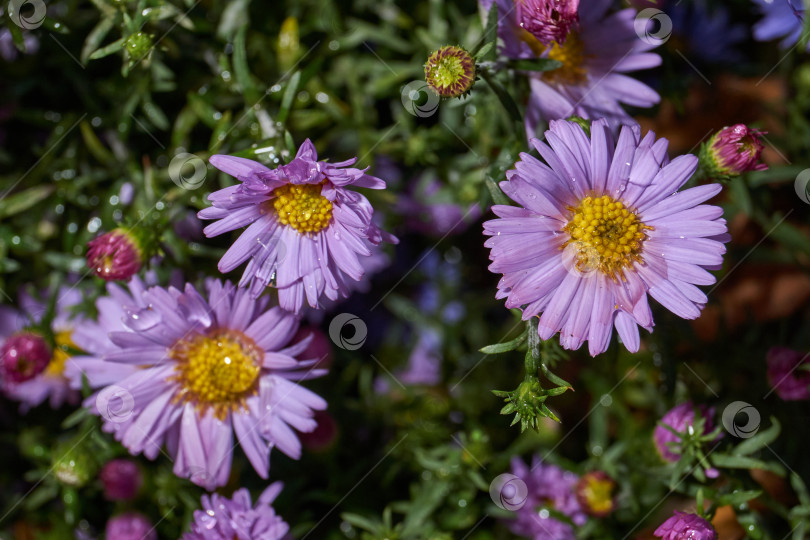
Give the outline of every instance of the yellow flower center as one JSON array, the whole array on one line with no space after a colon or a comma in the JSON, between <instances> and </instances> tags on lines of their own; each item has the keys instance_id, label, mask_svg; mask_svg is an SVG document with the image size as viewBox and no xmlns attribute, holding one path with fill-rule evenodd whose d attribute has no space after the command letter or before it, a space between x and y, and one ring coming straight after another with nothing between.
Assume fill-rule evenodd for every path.
<instances>
[{"instance_id":1,"label":"yellow flower center","mask_svg":"<svg viewBox=\"0 0 810 540\"><path fill-rule=\"evenodd\" d=\"M178 362L174 373L168 380L179 383L181 389L176 398L177 401L194 401L201 412L209 407L213 407L218 418L222 419L230 411L234 411L245 406L244 400L255 392L263 358L263 352L251 339L240 332L231 330L219 330L206 334L196 334L178 341L170 348L168 356Z\"/></svg>"},{"instance_id":2,"label":"yellow flower center","mask_svg":"<svg viewBox=\"0 0 810 540\"><path fill-rule=\"evenodd\" d=\"M318 184L290 184L277 188L272 192L275 196L272 202L278 220L281 224L290 226L301 233L317 233L328 226L332 217L332 203L320 194L325 181Z\"/></svg>"},{"instance_id":3,"label":"yellow flower center","mask_svg":"<svg viewBox=\"0 0 810 540\"><path fill-rule=\"evenodd\" d=\"M587 77L587 73L584 65L584 43L576 32L570 32L563 44L554 42L548 52L547 57L562 63L562 66L555 70L549 71L543 73L543 78L552 83L575 84L580 84L586 81Z\"/></svg>"},{"instance_id":4,"label":"yellow flower center","mask_svg":"<svg viewBox=\"0 0 810 540\"><path fill-rule=\"evenodd\" d=\"M59 376L63 374L66 362L70 355L68 352L68 348L76 349L78 348L72 340L70 331L62 331L56 333L54 337L55 341L55 347L51 359L44 372L49 375L55 376Z\"/></svg>"},{"instance_id":5,"label":"yellow flower center","mask_svg":"<svg viewBox=\"0 0 810 540\"><path fill-rule=\"evenodd\" d=\"M609 513L613 508L613 492L615 485L611 479L607 478L601 478L593 476L589 476L583 486L580 494L584 499L587 504L588 508L593 514L602 515Z\"/></svg>"},{"instance_id":6,"label":"yellow flower center","mask_svg":"<svg viewBox=\"0 0 810 540\"><path fill-rule=\"evenodd\" d=\"M582 272L598 270L616 280L623 275L623 270L635 261L641 261L642 243L647 237L645 231L653 229L642 222L633 210L626 208L622 202L615 200L606 194L600 197L585 197L577 207L567 207L571 213L568 223L561 229L571 236L562 247L571 246L576 250L576 268Z\"/></svg>"}]
</instances>

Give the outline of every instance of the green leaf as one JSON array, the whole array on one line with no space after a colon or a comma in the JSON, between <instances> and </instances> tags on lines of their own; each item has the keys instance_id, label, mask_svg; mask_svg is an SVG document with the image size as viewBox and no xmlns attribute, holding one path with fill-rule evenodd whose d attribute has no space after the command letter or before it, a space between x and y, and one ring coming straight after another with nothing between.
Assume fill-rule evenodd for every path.
<instances>
[{"instance_id":1,"label":"green leaf","mask_svg":"<svg viewBox=\"0 0 810 540\"><path fill-rule=\"evenodd\" d=\"M489 191L494 203L501 205L509 205L510 201L496 183L488 174L485 178L485 184Z\"/></svg>"},{"instance_id":2,"label":"green leaf","mask_svg":"<svg viewBox=\"0 0 810 540\"><path fill-rule=\"evenodd\" d=\"M125 41L123 37L117 40L106 46L96 50L93 53L89 55L88 59L91 60L99 59L118 52L122 49Z\"/></svg>"},{"instance_id":3,"label":"green leaf","mask_svg":"<svg viewBox=\"0 0 810 540\"><path fill-rule=\"evenodd\" d=\"M746 491L741 490L722 495L715 500L715 504L719 506L729 505L736 506L758 497L762 494L762 490L748 490Z\"/></svg>"},{"instance_id":4,"label":"green leaf","mask_svg":"<svg viewBox=\"0 0 810 540\"><path fill-rule=\"evenodd\" d=\"M752 469L757 468L771 471L781 476L784 476L784 470L780 465L745 456L738 456L726 454L714 453L710 457L712 464L718 467L736 469Z\"/></svg>"},{"instance_id":5,"label":"green leaf","mask_svg":"<svg viewBox=\"0 0 810 540\"><path fill-rule=\"evenodd\" d=\"M753 212L752 200L744 178L740 177L741 178L732 179L729 183L731 193L734 201L743 213L749 216L751 216Z\"/></svg>"},{"instance_id":6,"label":"green leaf","mask_svg":"<svg viewBox=\"0 0 810 540\"><path fill-rule=\"evenodd\" d=\"M798 496L802 504L806 506L810 506L810 493L805 483L797 473L792 472L790 476L790 481L791 485Z\"/></svg>"},{"instance_id":7,"label":"green leaf","mask_svg":"<svg viewBox=\"0 0 810 540\"><path fill-rule=\"evenodd\" d=\"M518 337L510 341L486 346L480 349L480 352L490 355L511 351L516 349L526 341L528 333L525 329Z\"/></svg>"},{"instance_id":8,"label":"green leaf","mask_svg":"<svg viewBox=\"0 0 810 540\"><path fill-rule=\"evenodd\" d=\"M494 59L495 45L497 40L498 16L497 2L493 2L487 16L487 19L482 40L478 46L473 49L472 54L483 60L485 59L489 59L488 56ZM489 45L489 49L482 54L476 54L487 45Z\"/></svg>"},{"instance_id":9,"label":"green leaf","mask_svg":"<svg viewBox=\"0 0 810 540\"><path fill-rule=\"evenodd\" d=\"M560 68L563 64L559 61L547 58L535 58L533 59L523 59L509 60L506 64L507 68L522 71L549 71Z\"/></svg>"},{"instance_id":10,"label":"green leaf","mask_svg":"<svg viewBox=\"0 0 810 540\"><path fill-rule=\"evenodd\" d=\"M238 29L247 25L249 20L248 16L250 0L233 0L227 4L222 13L219 25L216 32L217 37L226 41L231 41Z\"/></svg>"},{"instance_id":11,"label":"green leaf","mask_svg":"<svg viewBox=\"0 0 810 540\"><path fill-rule=\"evenodd\" d=\"M6 218L13 215L23 212L27 210L46 198L54 191L55 186L51 184L42 184L1 199L0 200L0 219Z\"/></svg>"},{"instance_id":12,"label":"green leaf","mask_svg":"<svg viewBox=\"0 0 810 540\"><path fill-rule=\"evenodd\" d=\"M285 123L293 104L294 99L297 93L298 87L301 77L301 71L296 71L289 80L283 96L278 116L278 122Z\"/></svg>"},{"instance_id":13,"label":"green leaf","mask_svg":"<svg viewBox=\"0 0 810 540\"><path fill-rule=\"evenodd\" d=\"M246 43L246 36L247 26L242 26L239 29L234 40L233 61L233 65L236 81L240 86L246 101L250 105L257 103L260 99L261 95L254 82L251 76L247 62Z\"/></svg>"},{"instance_id":14,"label":"green leaf","mask_svg":"<svg viewBox=\"0 0 810 540\"><path fill-rule=\"evenodd\" d=\"M780 433L781 429L780 423L775 417L771 417L772 425L767 429L759 432L755 435L736 446L732 451L732 455L739 456L747 456L765 447L769 444L776 440Z\"/></svg>"},{"instance_id":15,"label":"green leaf","mask_svg":"<svg viewBox=\"0 0 810 540\"><path fill-rule=\"evenodd\" d=\"M368 532L374 533L380 530L381 524L359 515L350 513L342 513L341 518L355 527Z\"/></svg>"},{"instance_id":16,"label":"green leaf","mask_svg":"<svg viewBox=\"0 0 810 540\"><path fill-rule=\"evenodd\" d=\"M549 370L545 363L541 363L540 367L542 372L547 379L554 384L560 387L567 389L573 390L573 386L569 383Z\"/></svg>"},{"instance_id":17,"label":"green leaf","mask_svg":"<svg viewBox=\"0 0 810 540\"><path fill-rule=\"evenodd\" d=\"M100 46L104 39L112 28L115 26L116 18L111 17L109 18L102 18L98 25L96 25L86 38L80 55L80 61L85 64L90 57Z\"/></svg>"}]
</instances>

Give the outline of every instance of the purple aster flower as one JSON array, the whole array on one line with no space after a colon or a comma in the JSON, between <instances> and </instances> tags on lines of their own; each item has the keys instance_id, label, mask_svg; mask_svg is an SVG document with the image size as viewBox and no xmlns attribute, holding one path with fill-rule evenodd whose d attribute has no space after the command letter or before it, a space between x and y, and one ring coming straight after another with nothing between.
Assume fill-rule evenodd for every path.
<instances>
[{"instance_id":1,"label":"purple aster flower","mask_svg":"<svg viewBox=\"0 0 810 540\"><path fill-rule=\"evenodd\" d=\"M120 514L110 519L107 523L105 530L105 538L109 540L157 540L158 537L153 525L146 517L139 513L133 512Z\"/></svg>"},{"instance_id":2,"label":"purple aster flower","mask_svg":"<svg viewBox=\"0 0 810 540\"><path fill-rule=\"evenodd\" d=\"M512 472L526 484L527 494L525 504L515 512L516 519L508 523L511 530L514 534L537 540L572 540L576 538L572 525L554 517L550 511L564 515L576 526L583 526L588 519L576 496L577 475L554 465L544 463L535 455L530 469L522 460L516 457L511 460Z\"/></svg>"},{"instance_id":3,"label":"purple aster flower","mask_svg":"<svg viewBox=\"0 0 810 540\"><path fill-rule=\"evenodd\" d=\"M230 500L218 494L202 495L202 510L195 511L190 530L182 536L180 540L281 540L289 530L289 526L275 512L271 505L283 487L281 483L277 482L267 487L253 507L249 491L244 488L237 490Z\"/></svg>"},{"instance_id":4,"label":"purple aster flower","mask_svg":"<svg viewBox=\"0 0 810 540\"><path fill-rule=\"evenodd\" d=\"M516 9L524 0L479 0L482 8L488 11L493 1L497 1L499 17L499 36L503 41L502 54L510 58L549 58L560 61L563 65L554 71L530 73L531 94L526 114L526 127L528 138L534 137L539 122L578 116L585 118L607 118L612 126L634 122L619 103L640 107L649 107L661 101L659 95L647 85L629 77L625 73L659 66L662 60L657 54L648 52L659 44L657 40L640 38L635 29L636 10L629 8L608 15L611 2L603 0L581 0L578 11L579 25L571 25L564 42L555 41L548 45L543 44L544 34L519 19L524 8Z\"/></svg>"},{"instance_id":5,"label":"purple aster flower","mask_svg":"<svg viewBox=\"0 0 810 540\"><path fill-rule=\"evenodd\" d=\"M784 347L772 347L767 354L767 376L769 384L775 391L780 398L786 401L797 401L810 399L810 371L806 367L810 362L810 355Z\"/></svg>"},{"instance_id":6,"label":"purple aster flower","mask_svg":"<svg viewBox=\"0 0 810 540\"><path fill-rule=\"evenodd\" d=\"M681 456L676 449L682 439L661 424L668 426L677 432L686 435L696 422L695 414L696 410L704 422L703 432L697 435L708 435L714 428L712 420L715 410L702 405L696 408L692 402L688 401L673 408L662 417L653 434L653 442L659 454L665 461L674 462L679 460Z\"/></svg>"},{"instance_id":7,"label":"purple aster flower","mask_svg":"<svg viewBox=\"0 0 810 540\"><path fill-rule=\"evenodd\" d=\"M695 285L711 285L716 279L705 269L720 267L727 239L726 224L720 207L699 204L718 194L722 186L715 184L699 186L676 193L696 170L698 158L689 154L669 161L666 152L668 142L649 131L642 139L638 126L624 126L615 144L606 120L592 122L590 140L576 122L552 121L545 143L535 139L531 141L547 164L525 153L500 185L504 192L521 206L492 206L498 218L484 223L484 234L491 236L484 245L492 249L490 271L503 274L496 298L506 298L506 308L521 308L524 320L540 315L538 333L544 341L559 331L562 347L577 350L586 339L592 356L607 350L613 324L627 349L635 353L640 347L639 325L651 332L654 324L647 294L678 316L695 320L708 299Z\"/></svg>"},{"instance_id":8,"label":"purple aster flower","mask_svg":"<svg viewBox=\"0 0 810 540\"><path fill-rule=\"evenodd\" d=\"M781 39L780 46L784 49L791 47L798 43L802 31L805 11L802 0L753 0L762 16L761 20L754 25L753 30L754 37L759 41L769 41L777 38ZM810 43L806 49L810 52Z\"/></svg>"},{"instance_id":9,"label":"purple aster flower","mask_svg":"<svg viewBox=\"0 0 810 540\"><path fill-rule=\"evenodd\" d=\"M73 309L82 299L82 292L73 287L63 286L57 292L54 317L50 324L54 342L48 344L38 329L28 326L43 324L43 317L47 312L48 300L33 297L24 292L20 296L21 312L7 307L0 307L0 339L3 367L3 376L0 384L4 393L10 398L21 402L21 408L23 412L48 400L51 408L59 408L64 402L73 403L78 402L79 393L70 389L69 382L64 373L70 349L77 348L71 337L75 327L82 323L82 317L74 316ZM21 363L13 362L15 356L21 354L32 355ZM34 364L26 367L27 362ZM47 298L47 291L43 296Z\"/></svg>"},{"instance_id":10,"label":"purple aster flower","mask_svg":"<svg viewBox=\"0 0 810 540\"><path fill-rule=\"evenodd\" d=\"M325 409L325 401L293 381L324 375L325 370L311 369L319 359L300 359L311 339L288 345L298 328L297 317L278 307L269 307L269 298L251 299L249 291L213 279L206 282L207 296L203 296L189 283L183 289L155 287L143 290L140 281L130 281L130 294L112 285L109 298L98 302L100 316L116 318L87 324L78 335L91 355L72 359L72 383L80 385L80 376L85 376L92 388L104 388L84 403L104 419L104 426L133 454L143 453L153 460L164 443L174 462L175 473L209 489L225 484L230 473L234 435L260 477L267 478L269 451L274 446L291 457L298 458L302 448L293 428L303 432L314 430L313 410ZM105 334L102 330L123 327Z\"/></svg>"},{"instance_id":11,"label":"purple aster flower","mask_svg":"<svg viewBox=\"0 0 810 540\"><path fill-rule=\"evenodd\" d=\"M357 159L336 163L318 161L314 145L306 139L292 161L273 170L251 160L223 155L211 156L211 164L242 182L209 195L213 206L199 212L199 218L220 220L204 229L206 236L211 237L249 225L219 262L219 271L228 272L249 261L239 285L249 287L252 297L258 297L266 286L277 287L281 307L296 313L300 311L305 299L311 307L318 308L322 297L333 300L350 295L350 282L361 280L365 272L357 256L368 257L372 252L371 247L385 241L396 243L396 238L381 231L372 221L374 210L366 198L347 186L385 189L385 182L351 166Z\"/></svg>"},{"instance_id":12,"label":"purple aster flower","mask_svg":"<svg viewBox=\"0 0 810 540\"><path fill-rule=\"evenodd\" d=\"M127 459L113 459L105 464L98 475L102 483L105 497L110 500L128 500L132 499L137 495L142 483L142 477L138 466L134 461Z\"/></svg>"},{"instance_id":13,"label":"purple aster flower","mask_svg":"<svg viewBox=\"0 0 810 540\"><path fill-rule=\"evenodd\" d=\"M710 522L695 514L675 511L674 515L661 524L654 532L654 536L668 540L680 540L684 539L701 540L715 540L717 535Z\"/></svg>"}]
</instances>

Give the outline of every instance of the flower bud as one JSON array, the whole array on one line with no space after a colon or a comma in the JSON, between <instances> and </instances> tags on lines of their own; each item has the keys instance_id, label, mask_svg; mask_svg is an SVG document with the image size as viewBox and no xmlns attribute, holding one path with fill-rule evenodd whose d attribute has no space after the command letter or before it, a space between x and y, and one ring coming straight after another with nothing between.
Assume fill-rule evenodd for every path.
<instances>
[{"instance_id":1,"label":"flower bud","mask_svg":"<svg viewBox=\"0 0 810 540\"><path fill-rule=\"evenodd\" d=\"M521 0L515 2L516 14L520 27L543 45L548 46L554 43L563 43L572 28L578 24L578 12L579 0Z\"/></svg>"},{"instance_id":2,"label":"flower bud","mask_svg":"<svg viewBox=\"0 0 810 540\"><path fill-rule=\"evenodd\" d=\"M433 52L429 57L424 67L425 71L425 78L428 85L436 94L444 98L459 97L469 92L474 83L476 70L474 58L463 48L455 46L445 46Z\"/></svg>"},{"instance_id":3,"label":"flower bud","mask_svg":"<svg viewBox=\"0 0 810 540\"><path fill-rule=\"evenodd\" d=\"M115 459L106 463L102 468L99 476L102 483L105 497L110 500L126 500L133 499L136 495L142 484L142 479L140 471L136 463L127 459Z\"/></svg>"},{"instance_id":4,"label":"flower bud","mask_svg":"<svg viewBox=\"0 0 810 540\"><path fill-rule=\"evenodd\" d=\"M683 539L706 540L716 540L717 536L716 532L709 521L695 514L687 513L676 511L673 516L668 519L658 527L654 533L654 536L667 540L679 540Z\"/></svg>"},{"instance_id":5,"label":"flower bud","mask_svg":"<svg viewBox=\"0 0 810 540\"><path fill-rule=\"evenodd\" d=\"M146 517L139 513L133 512L120 514L110 519L107 523L105 530L105 538L119 540L157 540L157 534L152 523Z\"/></svg>"},{"instance_id":6,"label":"flower bud","mask_svg":"<svg viewBox=\"0 0 810 540\"><path fill-rule=\"evenodd\" d=\"M137 32L128 37L125 43L125 49L130 60L134 62L141 60L149 54L153 47L153 43L152 36L143 32Z\"/></svg>"},{"instance_id":7,"label":"flower bud","mask_svg":"<svg viewBox=\"0 0 810 540\"><path fill-rule=\"evenodd\" d=\"M715 409L710 409L703 405L696 408L692 402L685 402L668 411L662 418L660 423L668 426L678 433L685 435L691 435L698 418L702 418L704 422L702 432L693 435L700 437L709 434L713 429L712 417ZM676 452L673 443L678 443L682 440L674 433L662 425L658 425L655 429L653 435L653 442L662 459L669 462L674 462L680 460L680 454ZM701 416L696 417L696 413Z\"/></svg>"},{"instance_id":8,"label":"flower bud","mask_svg":"<svg viewBox=\"0 0 810 540\"><path fill-rule=\"evenodd\" d=\"M733 126L725 127L716 133L702 148L700 154L701 164L712 177L723 179L728 179L749 171L754 171L767 169L767 165L759 161L764 147L760 136L765 133L756 129L752 129L743 124L737 124Z\"/></svg>"},{"instance_id":9,"label":"flower bud","mask_svg":"<svg viewBox=\"0 0 810 540\"><path fill-rule=\"evenodd\" d=\"M0 376L4 380L14 383L20 383L32 379L46 369L51 359L51 350L43 337L31 332L19 332L9 337L0 349Z\"/></svg>"},{"instance_id":10,"label":"flower bud","mask_svg":"<svg viewBox=\"0 0 810 540\"><path fill-rule=\"evenodd\" d=\"M87 263L97 276L108 281L117 280L127 280L140 270L142 263L142 252L140 243L133 233L121 228L117 228L88 242L88 249L86 257Z\"/></svg>"},{"instance_id":11,"label":"flower bud","mask_svg":"<svg viewBox=\"0 0 810 540\"><path fill-rule=\"evenodd\" d=\"M86 484L96 473L97 469L97 465L91 453L82 445L80 440L73 439L59 444L52 452L52 467L54 476L63 483L70 486L80 487Z\"/></svg>"}]
</instances>

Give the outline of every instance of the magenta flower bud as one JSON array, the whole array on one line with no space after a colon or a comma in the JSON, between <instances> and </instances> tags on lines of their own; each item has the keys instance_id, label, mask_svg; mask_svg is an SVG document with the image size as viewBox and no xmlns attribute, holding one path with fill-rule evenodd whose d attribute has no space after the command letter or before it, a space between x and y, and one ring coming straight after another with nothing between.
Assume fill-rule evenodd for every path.
<instances>
[{"instance_id":1,"label":"magenta flower bud","mask_svg":"<svg viewBox=\"0 0 810 540\"><path fill-rule=\"evenodd\" d=\"M696 422L695 413L696 409L692 402L689 401L676 406L665 414L660 422L683 434L688 433L693 427ZM680 460L680 455L674 451L672 443L677 443L681 440L677 435L663 426L659 424L655 429L653 435L653 442L660 455L665 461L674 462ZM712 418L715 410L702 405L697 408L698 413L705 419L703 432L697 435L706 435L714 429Z\"/></svg>"},{"instance_id":2,"label":"magenta flower bud","mask_svg":"<svg viewBox=\"0 0 810 540\"><path fill-rule=\"evenodd\" d=\"M709 521L695 514L687 513L676 511L673 516L668 519L655 530L654 536L667 540L679 540L683 539L702 540L716 540L717 536L716 532Z\"/></svg>"},{"instance_id":3,"label":"magenta flower bud","mask_svg":"<svg viewBox=\"0 0 810 540\"><path fill-rule=\"evenodd\" d=\"M139 513L129 512L128 513L120 514L110 519L107 523L105 531L105 538L111 540L157 540L157 534L152 524L146 517Z\"/></svg>"},{"instance_id":4,"label":"magenta flower bud","mask_svg":"<svg viewBox=\"0 0 810 540\"><path fill-rule=\"evenodd\" d=\"M51 350L44 338L36 334L28 332L19 332L9 337L0 349L0 355L2 359L0 363L0 375L4 379L13 383L20 383L32 379L46 369L51 359Z\"/></svg>"},{"instance_id":5,"label":"magenta flower bud","mask_svg":"<svg viewBox=\"0 0 810 540\"><path fill-rule=\"evenodd\" d=\"M571 29L578 24L578 12L579 0L515 0L515 7L518 21L521 28L530 34L545 47L555 43L560 44L564 42Z\"/></svg>"},{"instance_id":6,"label":"magenta flower bud","mask_svg":"<svg viewBox=\"0 0 810 540\"><path fill-rule=\"evenodd\" d=\"M117 228L88 242L88 249L86 259L88 265L98 277L108 281L117 280L127 280L140 270L142 262L142 251L139 242L131 232L121 228Z\"/></svg>"},{"instance_id":7,"label":"magenta flower bud","mask_svg":"<svg viewBox=\"0 0 810 540\"><path fill-rule=\"evenodd\" d=\"M724 178L731 178L748 171L755 171L767 169L767 165L759 161L764 147L760 136L766 133L756 129L752 129L743 124L736 125L723 128L712 137L701 153L701 162L712 176Z\"/></svg>"},{"instance_id":8,"label":"magenta flower bud","mask_svg":"<svg viewBox=\"0 0 810 540\"><path fill-rule=\"evenodd\" d=\"M314 452L322 452L330 449L337 438L338 431L338 427L332 415L325 411L315 411L313 419L317 422L317 426L312 432L300 434L301 444L308 450Z\"/></svg>"},{"instance_id":9,"label":"magenta flower bud","mask_svg":"<svg viewBox=\"0 0 810 540\"><path fill-rule=\"evenodd\" d=\"M784 347L772 347L768 352L766 357L767 365L767 376L769 384L781 399L787 401L797 401L810 399L810 372L803 368L804 364L810 363L809 355Z\"/></svg>"},{"instance_id":10,"label":"magenta flower bud","mask_svg":"<svg viewBox=\"0 0 810 540\"><path fill-rule=\"evenodd\" d=\"M110 500L126 500L133 499L136 495L142 484L142 479L140 471L135 462L127 459L115 459L106 463L103 467L100 473L100 478L103 485L105 497Z\"/></svg>"}]
</instances>

